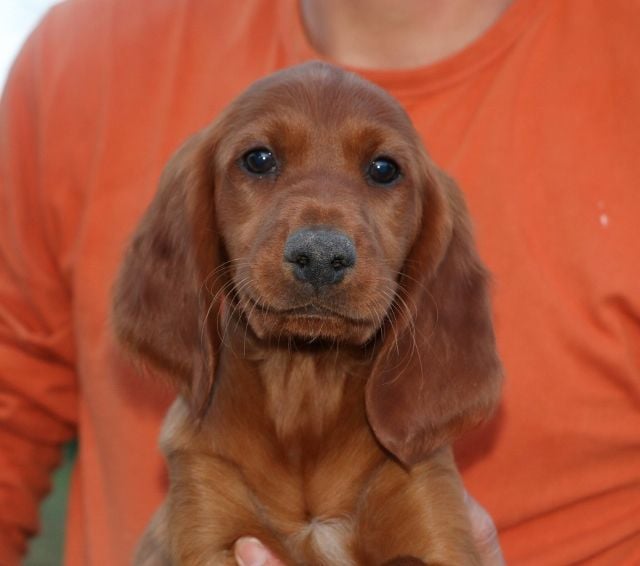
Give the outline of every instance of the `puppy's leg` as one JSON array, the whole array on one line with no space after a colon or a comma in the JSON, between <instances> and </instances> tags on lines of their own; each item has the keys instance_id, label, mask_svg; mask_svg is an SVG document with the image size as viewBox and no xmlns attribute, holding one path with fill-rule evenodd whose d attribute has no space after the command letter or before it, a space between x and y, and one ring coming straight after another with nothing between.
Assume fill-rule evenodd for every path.
<instances>
[{"instance_id":1,"label":"puppy's leg","mask_svg":"<svg viewBox=\"0 0 640 566\"><path fill-rule=\"evenodd\" d=\"M418 564L461 566L481 564L473 542L470 525L463 499L463 489L453 459L451 450L447 447L436 452L430 459L408 471L393 461L385 462L367 487L362 500L358 517L357 536L362 564L397 566Z\"/></svg>"},{"instance_id":2,"label":"puppy's leg","mask_svg":"<svg viewBox=\"0 0 640 566\"><path fill-rule=\"evenodd\" d=\"M236 540L242 536L251 536L259 539L286 564L293 564L281 539L270 525L268 516L244 480L239 470L234 464L211 455L180 452L169 456L171 475L171 486L166 505L168 518L172 564L183 566L208 566L234 564L232 548Z\"/></svg>"},{"instance_id":3,"label":"puppy's leg","mask_svg":"<svg viewBox=\"0 0 640 566\"><path fill-rule=\"evenodd\" d=\"M147 528L136 550L133 562L133 566L172 566L168 544L166 505L162 505L156 513Z\"/></svg>"}]
</instances>

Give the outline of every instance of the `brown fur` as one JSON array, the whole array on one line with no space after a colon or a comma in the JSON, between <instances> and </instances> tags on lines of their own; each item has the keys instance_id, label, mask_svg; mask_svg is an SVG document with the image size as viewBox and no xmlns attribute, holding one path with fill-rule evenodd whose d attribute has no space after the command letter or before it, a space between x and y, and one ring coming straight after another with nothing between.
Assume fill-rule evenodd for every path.
<instances>
[{"instance_id":1,"label":"brown fur","mask_svg":"<svg viewBox=\"0 0 640 566\"><path fill-rule=\"evenodd\" d=\"M113 317L117 334L125 346L173 380L181 393L166 419L161 444L168 461L171 481L168 498L149 528L137 555L136 564L234 564L231 549L238 536L257 536L287 564L478 564L449 442L490 414L498 399L502 371L496 353L486 288L487 276L474 247L465 205L457 186L431 163L405 113L385 92L353 75L317 62L282 72L258 82L236 100L213 125L187 142L166 168L158 194L136 232L116 286ZM286 238L301 227L325 225L347 234L357 246L357 261L343 281L315 294L293 276L282 255ZM279 175L255 178L238 164L245 151L262 145L271 148L280 161ZM402 178L392 187L373 186L365 177L366 164L379 155L394 157L402 169Z\"/></svg>"}]
</instances>

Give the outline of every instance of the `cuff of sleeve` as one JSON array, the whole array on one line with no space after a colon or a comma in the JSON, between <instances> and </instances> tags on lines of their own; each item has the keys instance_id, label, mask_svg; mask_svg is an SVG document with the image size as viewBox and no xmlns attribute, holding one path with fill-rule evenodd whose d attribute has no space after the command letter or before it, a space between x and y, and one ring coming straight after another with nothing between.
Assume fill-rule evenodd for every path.
<instances>
[{"instance_id":1,"label":"cuff of sleeve","mask_svg":"<svg viewBox=\"0 0 640 566\"><path fill-rule=\"evenodd\" d=\"M9 527L0 523L0 563L4 566L19 566L26 550L26 541L17 529Z\"/></svg>"}]
</instances>

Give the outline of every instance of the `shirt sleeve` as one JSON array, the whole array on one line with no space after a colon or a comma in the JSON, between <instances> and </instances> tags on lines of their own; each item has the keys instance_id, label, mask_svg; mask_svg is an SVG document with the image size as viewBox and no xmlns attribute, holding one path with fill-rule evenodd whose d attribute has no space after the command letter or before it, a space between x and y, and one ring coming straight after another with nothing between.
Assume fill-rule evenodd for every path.
<instances>
[{"instance_id":1,"label":"shirt sleeve","mask_svg":"<svg viewBox=\"0 0 640 566\"><path fill-rule=\"evenodd\" d=\"M39 73L44 60L40 38L42 31L41 26L27 42L14 65L0 103L0 564L8 566L18 563L26 548L26 540L37 531L39 503L50 489L50 474L59 462L63 443L75 436L77 400L70 293L70 287L55 253L55 238L47 219L45 192L55 191L57 187L44 187L39 166L44 144L41 104L39 97Z\"/></svg>"}]
</instances>

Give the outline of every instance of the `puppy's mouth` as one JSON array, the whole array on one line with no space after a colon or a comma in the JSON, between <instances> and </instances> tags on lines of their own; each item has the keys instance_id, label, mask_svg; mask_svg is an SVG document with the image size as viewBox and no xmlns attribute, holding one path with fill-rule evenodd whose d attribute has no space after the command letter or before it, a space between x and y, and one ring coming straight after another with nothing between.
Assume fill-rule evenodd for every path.
<instances>
[{"instance_id":1,"label":"puppy's mouth","mask_svg":"<svg viewBox=\"0 0 640 566\"><path fill-rule=\"evenodd\" d=\"M303 305L282 309L278 309L264 304L249 297L248 300L252 308L264 313L270 314L276 316L290 316L312 318L326 318L337 317L356 324L371 324L370 320L351 316L332 308L322 305L314 303L310 303Z\"/></svg>"},{"instance_id":2,"label":"puppy's mouth","mask_svg":"<svg viewBox=\"0 0 640 566\"><path fill-rule=\"evenodd\" d=\"M239 306L252 329L260 339L293 337L305 340L313 340L322 339L359 344L366 342L377 330L377 326L373 320L363 317L359 317L347 312L343 309L313 302L286 308L278 308L265 302L249 296L239 297Z\"/></svg>"}]
</instances>

